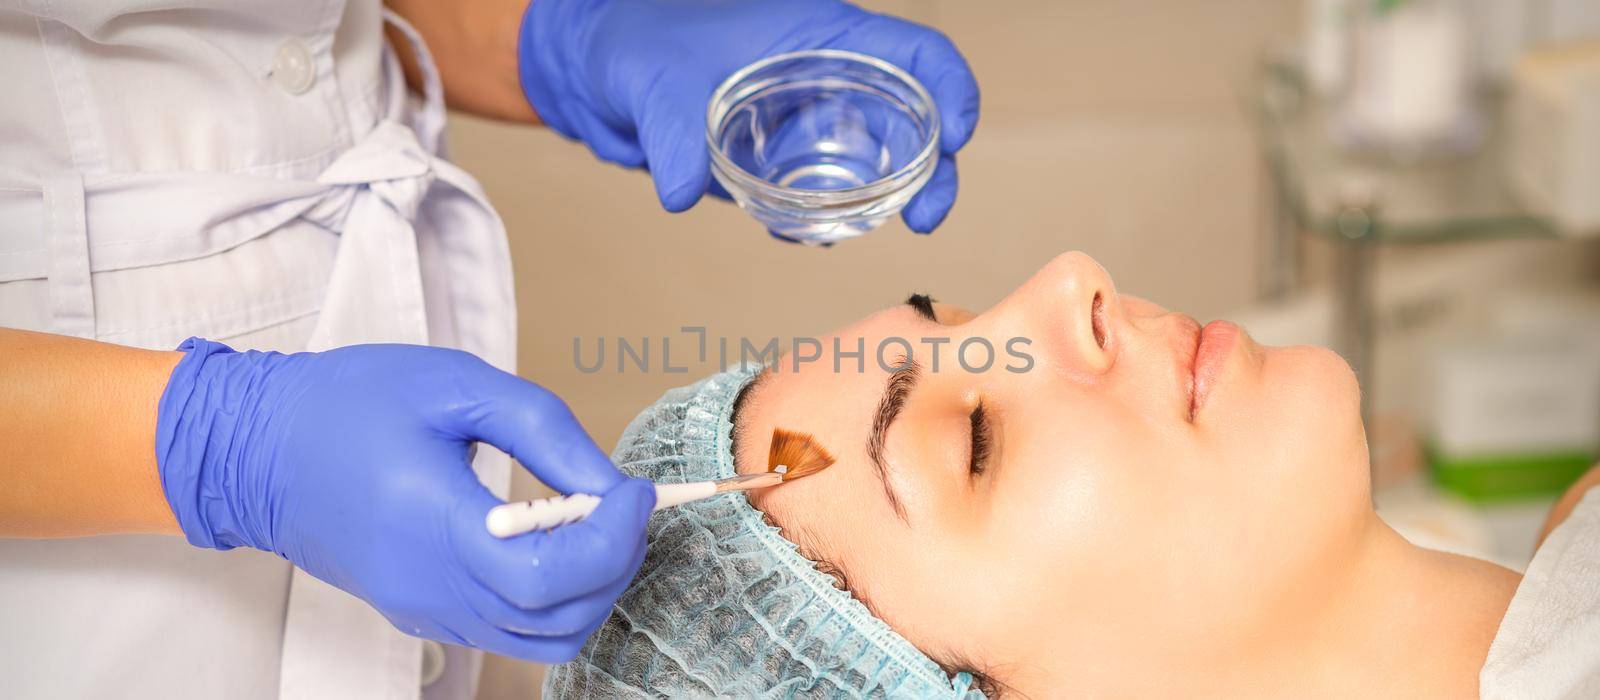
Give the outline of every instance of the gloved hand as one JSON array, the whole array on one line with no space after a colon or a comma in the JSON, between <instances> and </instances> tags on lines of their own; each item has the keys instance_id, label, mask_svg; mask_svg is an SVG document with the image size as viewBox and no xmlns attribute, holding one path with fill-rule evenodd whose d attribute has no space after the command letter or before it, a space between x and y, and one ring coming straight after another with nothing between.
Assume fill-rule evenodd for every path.
<instances>
[{"instance_id":1,"label":"gloved hand","mask_svg":"<svg viewBox=\"0 0 1600 700\"><path fill-rule=\"evenodd\" d=\"M739 68L764 57L797 50L832 48L872 55L904 68L928 88L941 114L941 158L931 179L901 213L912 231L929 233L943 220L955 201L957 180L954 154L967 142L978 120L979 90L967 63L948 38L935 30L897 18L874 14L840 0L741 0L734 2L689 2L669 0L533 0L523 18L518 50L521 85L532 106L549 126L565 136L583 141L600 159L649 170L664 208L674 212L689 209L713 186L705 137L707 105L717 85Z\"/></svg>"},{"instance_id":2,"label":"gloved hand","mask_svg":"<svg viewBox=\"0 0 1600 700\"><path fill-rule=\"evenodd\" d=\"M292 355L234 351L223 345L191 337L159 403L156 446L160 478L178 522L192 545L221 549L248 546L276 553L317 577L368 602L405 633L542 662L570 660L606 616L644 558L645 522L656 498L649 482L625 478L597 448L558 397L464 352L418 346L371 345ZM470 447L480 439L510 453L556 491L601 494L602 502L586 521L500 541L485 530L485 515L500 502L479 482L470 466Z\"/></svg>"}]
</instances>

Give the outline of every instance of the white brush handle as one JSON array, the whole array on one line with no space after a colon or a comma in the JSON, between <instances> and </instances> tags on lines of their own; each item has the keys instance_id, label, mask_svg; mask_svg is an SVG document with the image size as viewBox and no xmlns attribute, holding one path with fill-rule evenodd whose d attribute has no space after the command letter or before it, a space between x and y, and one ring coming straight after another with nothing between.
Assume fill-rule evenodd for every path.
<instances>
[{"instance_id":1,"label":"white brush handle","mask_svg":"<svg viewBox=\"0 0 1600 700\"><path fill-rule=\"evenodd\" d=\"M486 527L491 534L500 538L507 538L538 530L546 530L584 520L600 504L600 497L587 494L572 494L505 504L492 508L486 517ZM711 481L655 485L657 501L655 511L708 497L716 494L716 483Z\"/></svg>"}]
</instances>

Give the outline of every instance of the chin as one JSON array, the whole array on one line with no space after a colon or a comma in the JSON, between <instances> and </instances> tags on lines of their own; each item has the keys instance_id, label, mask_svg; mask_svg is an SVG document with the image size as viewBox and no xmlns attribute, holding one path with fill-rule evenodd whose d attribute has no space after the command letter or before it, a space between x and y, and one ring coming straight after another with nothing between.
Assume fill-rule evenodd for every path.
<instances>
[{"instance_id":1,"label":"chin","mask_svg":"<svg viewBox=\"0 0 1600 700\"><path fill-rule=\"evenodd\" d=\"M1264 349L1259 387L1261 404L1254 407L1250 415L1257 421L1257 429L1247 439L1251 457L1265 468L1252 472L1253 486L1284 504L1294 504L1292 511L1279 514L1325 530L1324 535L1347 531L1347 525L1371 510L1368 452L1360 412L1360 390L1352 369L1339 355L1323 347L1298 346Z\"/></svg>"},{"instance_id":2,"label":"chin","mask_svg":"<svg viewBox=\"0 0 1600 700\"><path fill-rule=\"evenodd\" d=\"M1360 461L1362 478L1366 478L1367 447L1361 412L1361 391L1354 371L1342 357L1328 348L1317 346L1296 346L1277 350L1273 353L1281 358L1269 379L1274 385L1285 388L1282 409L1294 416L1307 432L1308 440L1329 456L1341 456L1340 464Z\"/></svg>"},{"instance_id":3,"label":"chin","mask_svg":"<svg viewBox=\"0 0 1600 700\"><path fill-rule=\"evenodd\" d=\"M1361 390L1355 373L1346 360L1330 349L1318 346L1303 346L1309 372L1317 378L1320 387L1331 402L1343 406L1347 413L1359 423L1360 419L1360 402Z\"/></svg>"},{"instance_id":4,"label":"chin","mask_svg":"<svg viewBox=\"0 0 1600 700\"><path fill-rule=\"evenodd\" d=\"M1325 347L1309 345L1284 347L1265 347L1263 365L1267 381L1284 386L1296 387L1298 392L1314 394L1324 401L1342 405L1351 405L1359 413L1360 390L1353 369L1339 354Z\"/></svg>"}]
</instances>

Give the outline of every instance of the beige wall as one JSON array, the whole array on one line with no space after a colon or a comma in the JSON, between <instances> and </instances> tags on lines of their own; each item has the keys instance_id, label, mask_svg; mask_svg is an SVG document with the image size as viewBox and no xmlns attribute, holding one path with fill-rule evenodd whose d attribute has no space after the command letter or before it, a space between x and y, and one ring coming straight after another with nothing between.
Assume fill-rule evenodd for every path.
<instances>
[{"instance_id":1,"label":"beige wall","mask_svg":"<svg viewBox=\"0 0 1600 700\"><path fill-rule=\"evenodd\" d=\"M1250 301L1255 287L1255 254L1264 186L1243 94L1255 60L1268 40L1294 32L1298 3L1281 0L1013 0L886 0L868 5L938 26L952 36L970 59L983 91L983 115L976 136L960 157L961 194L950 220L931 237L913 236L897 221L862 239L824 250L777 243L733 205L711 200L680 216L661 212L645 175L594 162L585 149L543 130L508 127L456 115L451 132L454 159L479 177L507 222L516 268L521 332L520 373L562 394L603 447L610 448L631 416L665 390L706 374L616 373L581 374L571 359L574 336L592 353L596 337L674 336L674 364L685 360L681 325L705 325L712 336L769 338L821 334L920 290L973 309L986 308L1058 252L1081 248L1112 271L1120 290L1152 298L1204 318ZM534 666L491 658L485 676L482 697L529 697L535 686ZM524 477L514 487L518 494L532 493L534 482Z\"/></svg>"}]
</instances>

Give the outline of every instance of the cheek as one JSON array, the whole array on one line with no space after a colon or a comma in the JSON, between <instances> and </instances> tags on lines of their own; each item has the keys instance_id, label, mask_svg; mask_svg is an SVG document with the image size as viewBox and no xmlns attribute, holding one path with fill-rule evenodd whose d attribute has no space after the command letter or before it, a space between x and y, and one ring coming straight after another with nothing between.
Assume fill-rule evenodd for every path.
<instances>
[{"instance_id":1,"label":"cheek","mask_svg":"<svg viewBox=\"0 0 1600 700\"><path fill-rule=\"evenodd\" d=\"M1166 475L1178 463L1176 445L1149 436L1117 446L1110 438L1117 433L1102 431L1092 443L1080 436L1059 442L1065 453L1029 455L1039 474L1001 489L983 541L970 545L973 564L959 577L943 572L944 581L959 578L965 589L945 601L943 616L990 658L1025 658L1045 644L1064 654L1114 653L1132 655L1147 654L1160 645L1172 620L1190 614L1191 582L1198 562L1191 559L1201 548L1192 543L1209 537L1208 529L1181 526L1182 485ZM1063 620L1070 620L1070 633L1059 628Z\"/></svg>"},{"instance_id":2,"label":"cheek","mask_svg":"<svg viewBox=\"0 0 1600 700\"><path fill-rule=\"evenodd\" d=\"M999 584L991 582L989 593L1002 608L1015 608L1015 624L1024 626L1044 610L1078 619L1133 605L1147 594L1129 594L1159 577L1151 571L1163 566L1172 546L1173 518L1183 502L1183 483L1174 476L1191 450L1176 427L1159 426L1138 411L1101 403L1095 410L1060 414L1064 420L1051 424L1031 423L1029 433L1007 443L1019 445L1005 456L1005 474L996 476L990 516L974 548L999 568L1027 572Z\"/></svg>"},{"instance_id":3,"label":"cheek","mask_svg":"<svg viewBox=\"0 0 1600 700\"><path fill-rule=\"evenodd\" d=\"M1128 532L1139 529L1149 511L1170 505L1172 463L1182 453L1169 432L1147 424L1145 417L1130 411L1103 408L1068 424L1039 429L1050 434L1037 439L1017 441L1023 445L1004 467L1013 473L1001 475L994 497L996 508L994 527L1033 542L1044 552L1056 552L1059 557L1075 559L1099 549L1103 543L1124 538Z\"/></svg>"},{"instance_id":4,"label":"cheek","mask_svg":"<svg viewBox=\"0 0 1600 700\"><path fill-rule=\"evenodd\" d=\"M993 501L1005 511L1001 516L1025 513L1039 537L1050 537L1057 546L1062 537L1087 544L1136 525L1137 515L1166 498L1175 461L1182 457L1191 441L1186 426L1163 411L1171 397L1147 386L1155 383L1142 373L1148 368L1130 362L1105 381L1086 386L1060 382L1030 381L1013 388L1016 394L1005 397L1008 408L1001 418L1000 470L995 476Z\"/></svg>"}]
</instances>

